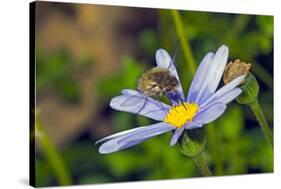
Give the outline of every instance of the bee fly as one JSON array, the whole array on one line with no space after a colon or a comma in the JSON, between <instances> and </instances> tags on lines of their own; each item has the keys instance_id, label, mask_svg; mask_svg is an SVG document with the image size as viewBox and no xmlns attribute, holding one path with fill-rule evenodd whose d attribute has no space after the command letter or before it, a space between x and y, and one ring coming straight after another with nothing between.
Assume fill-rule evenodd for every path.
<instances>
[{"instance_id":1,"label":"bee fly","mask_svg":"<svg viewBox=\"0 0 281 189\"><path fill-rule=\"evenodd\" d=\"M137 89L147 96L152 96L156 97L165 96L169 93L176 93L179 83L176 77L172 76L169 70L170 69L159 67L154 67L143 74L140 78L138 82L138 86Z\"/></svg>"},{"instance_id":2,"label":"bee fly","mask_svg":"<svg viewBox=\"0 0 281 189\"><path fill-rule=\"evenodd\" d=\"M146 96L145 100L142 107L139 110L136 114L139 114L145 106L146 103L148 99L148 97L155 97L159 102L163 109L165 110L165 109L159 99L162 96L167 96L170 94L175 94L177 97L181 102L183 104L182 100L179 96L177 92L177 90L179 86L179 82L177 78L171 74L170 70L169 69L172 64L173 64L175 57L175 53L174 51L173 61L172 59L168 68L160 67L154 67L150 69L142 74L138 81L137 88L138 91ZM132 102L137 103L138 103L137 100ZM126 102L125 101L123 105L127 106L125 104ZM134 96L130 97L133 98Z\"/></svg>"},{"instance_id":3,"label":"bee fly","mask_svg":"<svg viewBox=\"0 0 281 189\"><path fill-rule=\"evenodd\" d=\"M137 90L149 97L154 97L158 99L162 96L168 96L168 94L177 94L177 89L179 86L179 82L176 77L173 76L170 72L168 68L156 67L154 67L143 74L138 81L138 83ZM161 102L159 101L160 104L164 110L165 110ZM144 108L145 104L145 102L143 106L138 113Z\"/></svg>"},{"instance_id":4,"label":"bee fly","mask_svg":"<svg viewBox=\"0 0 281 189\"><path fill-rule=\"evenodd\" d=\"M137 91L138 91L145 96L144 102L140 100L139 93L135 95L130 96L129 98L122 103L122 106L129 106L138 104L142 102L143 102L143 104L136 114L139 114L145 106L146 103L148 99L148 97L153 97L157 99L161 106L161 108L165 110L165 109L159 99L162 96L168 96L168 94L177 94L177 89L179 85L179 82L176 77L174 77L171 73L168 68L158 67L153 67L147 71L142 74L138 81L137 86Z\"/></svg>"}]
</instances>

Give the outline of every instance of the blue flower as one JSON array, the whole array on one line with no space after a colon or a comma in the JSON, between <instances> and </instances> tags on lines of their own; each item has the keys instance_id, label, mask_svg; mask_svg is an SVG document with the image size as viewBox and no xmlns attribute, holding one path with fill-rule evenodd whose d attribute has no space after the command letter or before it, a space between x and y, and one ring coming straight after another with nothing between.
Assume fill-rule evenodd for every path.
<instances>
[{"instance_id":1,"label":"blue flower","mask_svg":"<svg viewBox=\"0 0 281 189\"><path fill-rule=\"evenodd\" d=\"M122 90L122 95L113 98L110 103L110 106L114 109L121 111L129 112L134 114L138 113L143 116L147 117L160 122L147 126L140 127L117 133L101 139L95 144L103 142L99 149L99 153L106 154L129 148L142 142L150 138L170 131L174 131L169 145L175 145L185 129L192 129L202 127L202 126L215 120L222 115L226 108L228 103L237 97L242 92L240 88L236 87L244 80L245 75L236 78L218 90L217 89L226 65L228 56L228 46L222 45L215 54L211 52L205 55L198 68L191 84L186 99L181 84L179 86L177 92L184 102L179 104L177 99L173 97L170 98L173 105L171 106L162 102L162 105L157 101L135 90L128 89ZM177 78L180 81L174 64L171 65L171 58L167 52L163 49L158 49L156 52L156 62L158 67L168 68L173 76ZM131 101L129 106L122 106L123 101ZM146 103L143 109L139 112L143 105L143 103Z\"/></svg>"}]
</instances>

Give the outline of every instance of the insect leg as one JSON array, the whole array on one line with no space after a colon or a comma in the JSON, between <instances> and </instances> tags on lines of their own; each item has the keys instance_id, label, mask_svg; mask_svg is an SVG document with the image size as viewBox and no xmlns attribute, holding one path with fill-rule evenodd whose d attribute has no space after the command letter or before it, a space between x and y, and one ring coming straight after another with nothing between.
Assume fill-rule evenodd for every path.
<instances>
[{"instance_id":1,"label":"insect leg","mask_svg":"<svg viewBox=\"0 0 281 189\"><path fill-rule=\"evenodd\" d=\"M164 108L163 104L159 101L160 104L163 110L167 113L168 113L166 109Z\"/></svg>"},{"instance_id":2,"label":"insect leg","mask_svg":"<svg viewBox=\"0 0 281 189\"><path fill-rule=\"evenodd\" d=\"M138 111L138 113L137 111L135 115L134 116L134 120L138 121L137 120L136 118L137 116L144 108L148 99L147 95L145 99L145 100L142 106Z\"/></svg>"},{"instance_id":3,"label":"insect leg","mask_svg":"<svg viewBox=\"0 0 281 189\"><path fill-rule=\"evenodd\" d=\"M179 101L178 100L178 104L182 104L187 111L187 107L185 105L178 92L177 91L175 92L177 97Z\"/></svg>"},{"instance_id":4,"label":"insect leg","mask_svg":"<svg viewBox=\"0 0 281 189\"><path fill-rule=\"evenodd\" d=\"M145 100L142 106L138 111L136 114L137 115L142 111L146 104L147 103L148 97L146 96Z\"/></svg>"},{"instance_id":5,"label":"insect leg","mask_svg":"<svg viewBox=\"0 0 281 189\"><path fill-rule=\"evenodd\" d=\"M157 100L161 106L162 110L164 110L167 114L168 112L167 111L161 102L159 96L156 96Z\"/></svg>"}]
</instances>

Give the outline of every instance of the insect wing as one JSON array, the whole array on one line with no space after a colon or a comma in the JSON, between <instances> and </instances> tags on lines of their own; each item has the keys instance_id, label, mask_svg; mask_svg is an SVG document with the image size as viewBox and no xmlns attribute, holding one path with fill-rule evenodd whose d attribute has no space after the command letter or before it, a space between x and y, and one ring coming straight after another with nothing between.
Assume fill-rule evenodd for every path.
<instances>
[{"instance_id":1,"label":"insect wing","mask_svg":"<svg viewBox=\"0 0 281 189\"><path fill-rule=\"evenodd\" d=\"M169 64L168 69L170 69L173 64L174 66L176 57L178 50L179 42L179 38L176 43L176 46L173 53L173 56Z\"/></svg>"}]
</instances>

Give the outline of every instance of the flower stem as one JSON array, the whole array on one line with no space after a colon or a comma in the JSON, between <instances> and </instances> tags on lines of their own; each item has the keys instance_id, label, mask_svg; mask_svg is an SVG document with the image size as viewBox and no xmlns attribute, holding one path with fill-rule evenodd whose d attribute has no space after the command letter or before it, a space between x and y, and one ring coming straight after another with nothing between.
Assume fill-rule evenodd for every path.
<instances>
[{"instance_id":1,"label":"flower stem","mask_svg":"<svg viewBox=\"0 0 281 189\"><path fill-rule=\"evenodd\" d=\"M212 176L212 174L208 167L208 166L202 155L202 153L201 153L197 154L197 155L193 157L193 159L197 165L203 176Z\"/></svg>"},{"instance_id":2,"label":"flower stem","mask_svg":"<svg viewBox=\"0 0 281 189\"><path fill-rule=\"evenodd\" d=\"M265 137L269 144L273 147L273 135L271 129L270 129L268 124L265 118L264 114L260 105L257 98L253 101L253 102L249 104L250 107L254 113L258 121L262 131L265 136Z\"/></svg>"},{"instance_id":3,"label":"flower stem","mask_svg":"<svg viewBox=\"0 0 281 189\"><path fill-rule=\"evenodd\" d=\"M58 151L55 146L52 142L50 138L45 131L39 118L36 116L35 130L35 134L36 138L42 147L42 149L47 159L47 160L52 168L57 179L60 185L71 185L72 181L70 175L69 175L65 165Z\"/></svg>"},{"instance_id":4,"label":"flower stem","mask_svg":"<svg viewBox=\"0 0 281 189\"><path fill-rule=\"evenodd\" d=\"M171 14L172 14L173 21L175 25L177 36L178 34L180 44L183 50L183 55L188 65L192 75L194 75L196 70L196 68L197 66L194 58L189 44L187 39L185 35L184 28L179 12L176 10L171 10Z\"/></svg>"},{"instance_id":5,"label":"flower stem","mask_svg":"<svg viewBox=\"0 0 281 189\"><path fill-rule=\"evenodd\" d=\"M216 127L215 127L214 123L209 123L206 128L207 128L207 134L209 143L210 151L211 154L213 158L214 162L214 174L217 175L223 175L223 166L222 159L219 146L220 146L219 141L220 143L218 134L215 130Z\"/></svg>"}]
</instances>

